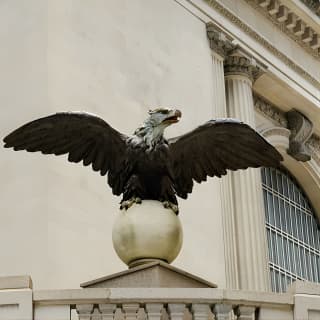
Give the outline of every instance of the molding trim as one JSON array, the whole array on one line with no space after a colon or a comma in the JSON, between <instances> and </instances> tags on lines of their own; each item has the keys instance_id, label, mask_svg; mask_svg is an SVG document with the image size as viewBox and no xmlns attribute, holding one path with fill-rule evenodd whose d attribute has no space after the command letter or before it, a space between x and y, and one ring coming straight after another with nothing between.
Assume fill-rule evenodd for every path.
<instances>
[{"instance_id":1,"label":"molding trim","mask_svg":"<svg viewBox=\"0 0 320 320\"><path fill-rule=\"evenodd\" d=\"M316 58L320 60L320 35L309 26L298 16L294 13L289 8L282 4L282 0L245 0L248 4L258 11L274 24L277 28L283 32L297 43L310 54Z\"/></svg>"},{"instance_id":2,"label":"molding trim","mask_svg":"<svg viewBox=\"0 0 320 320\"><path fill-rule=\"evenodd\" d=\"M303 3L313 12L319 17L320 17L320 2L317 0L299 0Z\"/></svg>"},{"instance_id":3,"label":"molding trim","mask_svg":"<svg viewBox=\"0 0 320 320\"><path fill-rule=\"evenodd\" d=\"M227 19L233 23L243 31L257 41L261 45L268 50L282 61L293 70L299 74L317 88L320 89L320 83L317 79L312 76L301 67L295 63L284 54L281 52L264 38L246 24L235 15L228 10L216 0L203 0L211 7L222 15Z\"/></svg>"},{"instance_id":4,"label":"molding trim","mask_svg":"<svg viewBox=\"0 0 320 320\"><path fill-rule=\"evenodd\" d=\"M298 137L296 133L299 129L297 128L303 126L294 126L291 119L289 120L290 116L288 116L292 111L287 112L289 113L284 112L271 103L266 100L262 97L256 94L253 95L254 101L255 110L260 113L268 119L272 121L279 128L272 128L274 135L276 129L278 134L286 136L287 134L280 128L286 128L290 134L290 144L294 141L294 137ZM306 125L304 133L300 133L303 141L304 150L309 157L310 158L314 159L316 163L320 166L320 137L310 131L310 125ZM290 146L287 152L298 161L307 161L296 157L290 150ZM260 133L264 135L270 136L272 132L267 132L267 130Z\"/></svg>"},{"instance_id":5,"label":"molding trim","mask_svg":"<svg viewBox=\"0 0 320 320\"><path fill-rule=\"evenodd\" d=\"M280 151L285 154L289 148L289 144L290 130L283 127L276 126L274 127L270 127L266 129L259 133L265 138L265 139Z\"/></svg>"},{"instance_id":6,"label":"molding trim","mask_svg":"<svg viewBox=\"0 0 320 320\"><path fill-rule=\"evenodd\" d=\"M282 127L287 128L288 126L287 117L286 119L285 113L278 108L274 105L264 99L260 96L256 94L253 95L255 109L274 122Z\"/></svg>"}]
</instances>

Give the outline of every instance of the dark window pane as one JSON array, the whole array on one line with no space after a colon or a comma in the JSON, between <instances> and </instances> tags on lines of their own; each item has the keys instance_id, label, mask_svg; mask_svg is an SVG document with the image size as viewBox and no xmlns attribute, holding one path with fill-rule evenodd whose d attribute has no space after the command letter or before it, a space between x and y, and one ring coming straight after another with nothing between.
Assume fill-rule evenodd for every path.
<instances>
[{"instance_id":1,"label":"dark window pane","mask_svg":"<svg viewBox=\"0 0 320 320\"><path fill-rule=\"evenodd\" d=\"M271 285L273 291L281 292L286 291L287 285L292 283L294 279L303 279L316 282L320 282L320 234L316 216L307 198L299 185L288 171L270 168L262 168L262 176L265 207L265 214L267 225L267 238L269 250Z\"/></svg>"}]
</instances>

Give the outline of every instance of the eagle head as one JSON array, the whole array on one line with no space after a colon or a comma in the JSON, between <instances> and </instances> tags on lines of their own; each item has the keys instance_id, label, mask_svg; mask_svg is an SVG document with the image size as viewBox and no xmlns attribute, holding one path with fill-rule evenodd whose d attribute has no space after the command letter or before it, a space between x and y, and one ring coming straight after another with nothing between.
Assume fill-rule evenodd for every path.
<instances>
[{"instance_id":1,"label":"eagle head","mask_svg":"<svg viewBox=\"0 0 320 320\"><path fill-rule=\"evenodd\" d=\"M148 118L150 124L154 127L162 127L164 128L174 123L177 123L180 119L182 115L181 111L177 109L173 109L161 107L160 107L153 110L149 110L149 116L150 114L149 120Z\"/></svg>"},{"instance_id":2,"label":"eagle head","mask_svg":"<svg viewBox=\"0 0 320 320\"><path fill-rule=\"evenodd\" d=\"M155 146L159 142L163 139L163 135L165 128L174 123L176 123L179 121L182 114L180 110L160 107L153 110L149 110L149 117L144 121L143 125L135 130L133 138L133 142L135 143L142 140L151 148ZM138 140L134 139L138 136Z\"/></svg>"}]
</instances>

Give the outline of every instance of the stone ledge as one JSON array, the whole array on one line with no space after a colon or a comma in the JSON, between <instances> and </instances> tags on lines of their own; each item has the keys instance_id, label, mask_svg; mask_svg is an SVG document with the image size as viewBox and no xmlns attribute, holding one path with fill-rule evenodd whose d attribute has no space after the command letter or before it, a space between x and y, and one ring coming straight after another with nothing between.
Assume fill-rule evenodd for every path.
<instances>
[{"instance_id":1,"label":"stone ledge","mask_svg":"<svg viewBox=\"0 0 320 320\"><path fill-rule=\"evenodd\" d=\"M60 290L37 290L33 292L33 300L35 304L44 304L48 305L67 304L100 303L168 303L225 303L241 304L259 306L269 306L290 308L293 304L293 295L288 293L282 294L263 292L229 290L206 288L116 288L112 289L98 288L92 288L88 289Z\"/></svg>"},{"instance_id":2,"label":"stone ledge","mask_svg":"<svg viewBox=\"0 0 320 320\"><path fill-rule=\"evenodd\" d=\"M34 303L41 304L50 305L65 304L88 303L95 303L104 302L111 298L110 297L111 292L110 289L102 288L91 288L87 289L73 289L51 290L37 290L33 291L33 299Z\"/></svg>"},{"instance_id":3,"label":"stone ledge","mask_svg":"<svg viewBox=\"0 0 320 320\"><path fill-rule=\"evenodd\" d=\"M33 287L32 280L30 276L26 275L21 275L23 276L12 276L0 277L0 290L13 289L32 289Z\"/></svg>"},{"instance_id":4,"label":"stone ledge","mask_svg":"<svg viewBox=\"0 0 320 320\"><path fill-rule=\"evenodd\" d=\"M312 295L316 295L320 296L320 284L318 283L314 283L307 281L298 281L300 280L296 281L288 288L288 292L292 293L293 294L299 294Z\"/></svg>"}]
</instances>

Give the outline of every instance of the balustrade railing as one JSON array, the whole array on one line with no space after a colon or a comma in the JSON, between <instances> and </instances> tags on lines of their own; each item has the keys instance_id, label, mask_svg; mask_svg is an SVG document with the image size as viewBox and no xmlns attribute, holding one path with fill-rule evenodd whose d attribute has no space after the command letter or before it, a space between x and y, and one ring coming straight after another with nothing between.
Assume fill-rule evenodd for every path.
<instances>
[{"instance_id":1,"label":"balustrade railing","mask_svg":"<svg viewBox=\"0 0 320 320\"><path fill-rule=\"evenodd\" d=\"M35 312L34 320L163 320L249 320L262 319L293 319L293 299L291 294L261 293L218 289L186 288L169 289L163 288L123 288L111 289L95 288L91 289L49 291L35 291L33 298Z\"/></svg>"},{"instance_id":2,"label":"balustrade railing","mask_svg":"<svg viewBox=\"0 0 320 320\"><path fill-rule=\"evenodd\" d=\"M320 284L298 281L291 285L286 293L259 292L213 288L147 288L143 287L137 288L110 288L104 287L64 290L34 290L29 276L18 276L16 277L0 277L0 320L301 320L320 319Z\"/></svg>"}]
</instances>

